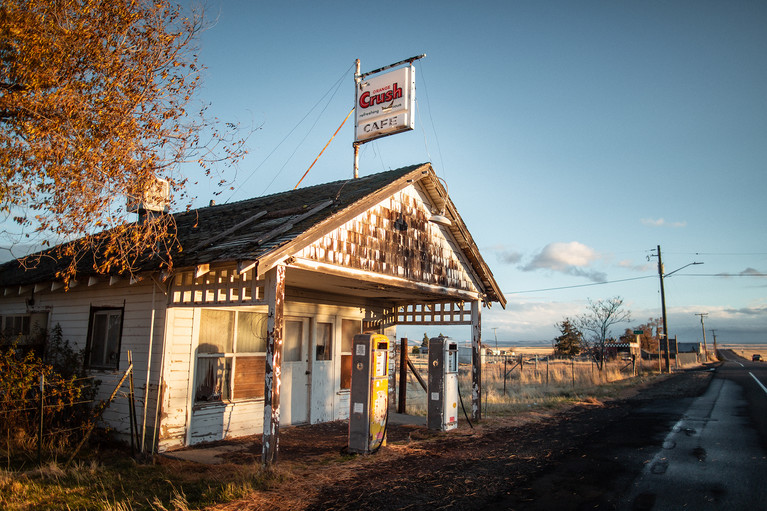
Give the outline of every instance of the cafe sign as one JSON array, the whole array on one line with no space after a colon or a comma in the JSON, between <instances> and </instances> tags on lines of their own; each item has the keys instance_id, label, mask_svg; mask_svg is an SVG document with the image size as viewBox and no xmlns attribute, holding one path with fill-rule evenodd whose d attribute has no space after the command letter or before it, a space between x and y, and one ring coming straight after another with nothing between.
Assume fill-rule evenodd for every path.
<instances>
[{"instance_id":1,"label":"cafe sign","mask_svg":"<svg viewBox=\"0 0 767 511\"><path fill-rule=\"evenodd\" d=\"M415 69L412 64L395 70L373 76L367 76L357 83L356 92L355 123L355 143L362 143L393 134L414 129L415 83Z\"/></svg>"}]
</instances>

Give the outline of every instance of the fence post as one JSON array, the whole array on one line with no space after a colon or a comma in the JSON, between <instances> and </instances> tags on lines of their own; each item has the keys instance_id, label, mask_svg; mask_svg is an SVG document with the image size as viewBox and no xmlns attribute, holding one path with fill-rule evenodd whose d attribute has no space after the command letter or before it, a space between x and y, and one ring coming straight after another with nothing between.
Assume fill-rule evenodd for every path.
<instances>
[{"instance_id":1,"label":"fence post","mask_svg":"<svg viewBox=\"0 0 767 511\"><path fill-rule=\"evenodd\" d=\"M407 359L408 355L407 351L408 345L408 338L404 337L400 339L401 346L400 349L399 376L399 396L397 406L398 413L402 414L406 414L407 384Z\"/></svg>"},{"instance_id":2,"label":"fence post","mask_svg":"<svg viewBox=\"0 0 767 511\"><path fill-rule=\"evenodd\" d=\"M546 360L546 385L548 388L549 384L549 358L551 357L547 357Z\"/></svg>"},{"instance_id":3,"label":"fence post","mask_svg":"<svg viewBox=\"0 0 767 511\"><path fill-rule=\"evenodd\" d=\"M575 387L574 368L574 358L571 358L571 369L572 385L573 389Z\"/></svg>"},{"instance_id":4,"label":"fence post","mask_svg":"<svg viewBox=\"0 0 767 511\"><path fill-rule=\"evenodd\" d=\"M506 393L506 380L507 372L506 374L507 362L507 358L504 354L504 367L503 388L503 394L505 397Z\"/></svg>"},{"instance_id":5,"label":"fence post","mask_svg":"<svg viewBox=\"0 0 767 511\"><path fill-rule=\"evenodd\" d=\"M42 452L43 427L44 425L44 374L41 370L40 379L40 417L37 442L37 460L39 466L41 464Z\"/></svg>"},{"instance_id":6,"label":"fence post","mask_svg":"<svg viewBox=\"0 0 767 511\"><path fill-rule=\"evenodd\" d=\"M134 441L137 448L140 446L139 439L139 434L137 424L137 416L135 404L135 398L133 374L133 370L131 370L129 377L129 416L131 435L131 452L132 456L135 456ZM129 365L133 366L132 353L129 349L128 354Z\"/></svg>"}]
</instances>

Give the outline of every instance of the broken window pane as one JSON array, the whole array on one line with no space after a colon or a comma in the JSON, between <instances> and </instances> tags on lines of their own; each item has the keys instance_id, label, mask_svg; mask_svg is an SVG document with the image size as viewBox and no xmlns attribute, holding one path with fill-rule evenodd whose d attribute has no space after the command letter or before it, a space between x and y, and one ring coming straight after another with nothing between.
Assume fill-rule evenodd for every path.
<instances>
[{"instance_id":1,"label":"broken window pane","mask_svg":"<svg viewBox=\"0 0 767 511\"><path fill-rule=\"evenodd\" d=\"M229 386L231 366L231 358L227 357L199 357L197 371L196 402L205 402L229 400L230 396L230 391Z\"/></svg>"},{"instance_id":2,"label":"broken window pane","mask_svg":"<svg viewBox=\"0 0 767 511\"><path fill-rule=\"evenodd\" d=\"M317 322L316 349L316 354L315 359L318 361L325 361L332 360L332 345L333 341L332 334L333 330L332 329L333 325L330 323L325 323Z\"/></svg>"}]
</instances>

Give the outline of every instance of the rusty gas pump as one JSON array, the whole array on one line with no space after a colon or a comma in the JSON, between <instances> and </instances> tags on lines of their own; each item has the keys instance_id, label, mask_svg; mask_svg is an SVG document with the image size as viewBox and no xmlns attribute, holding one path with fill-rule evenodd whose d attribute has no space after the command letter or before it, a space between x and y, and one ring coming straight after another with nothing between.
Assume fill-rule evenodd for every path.
<instances>
[{"instance_id":1,"label":"rusty gas pump","mask_svg":"<svg viewBox=\"0 0 767 511\"><path fill-rule=\"evenodd\" d=\"M440 336L429 340L428 387L427 422L428 429L446 431L457 428L458 422L458 355L457 344L446 337Z\"/></svg>"},{"instance_id":2,"label":"rusty gas pump","mask_svg":"<svg viewBox=\"0 0 767 511\"><path fill-rule=\"evenodd\" d=\"M358 453L369 453L377 451L386 441L386 426L388 418L388 383L389 339L383 334L356 334L353 343L350 400L349 436L348 445L349 452Z\"/></svg>"}]
</instances>

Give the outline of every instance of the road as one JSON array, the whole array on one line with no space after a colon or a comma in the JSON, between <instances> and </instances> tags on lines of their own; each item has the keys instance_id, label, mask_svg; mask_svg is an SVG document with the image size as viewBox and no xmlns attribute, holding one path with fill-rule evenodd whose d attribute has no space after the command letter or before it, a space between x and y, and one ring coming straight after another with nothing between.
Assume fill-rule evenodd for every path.
<instances>
[{"instance_id":1,"label":"road","mask_svg":"<svg viewBox=\"0 0 767 511\"><path fill-rule=\"evenodd\" d=\"M767 509L767 495L764 488L767 473L767 364L748 361L730 351L722 353L724 362L718 369L705 395L695 399L666 435L661 448L656 451L620 502L618 509L660 511L685 509L708 510L726 510Z\"/></svg>"}]
</instances>

